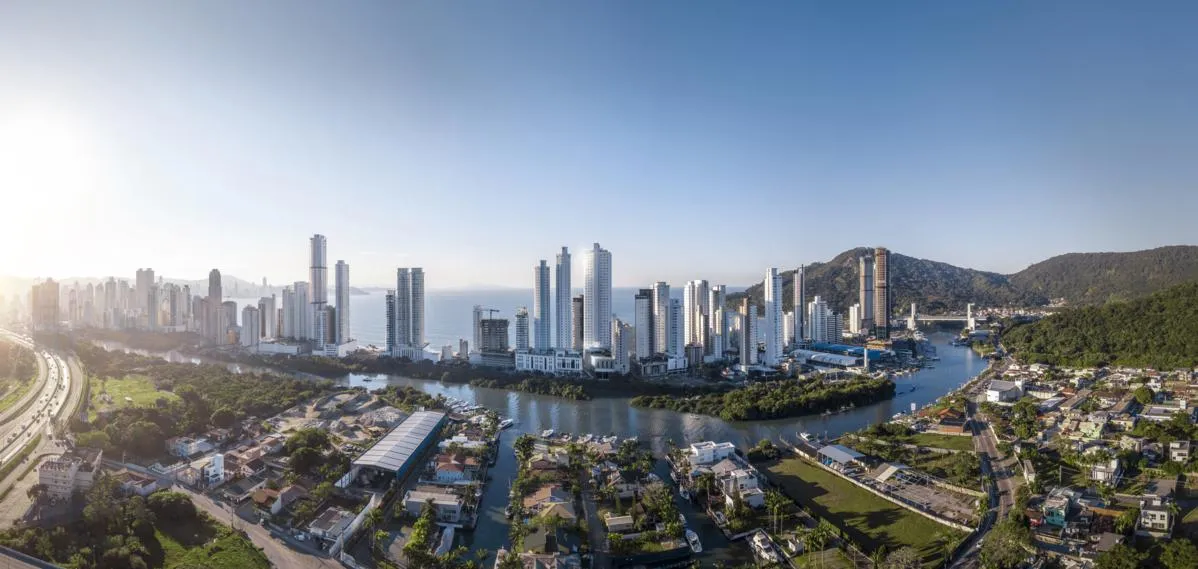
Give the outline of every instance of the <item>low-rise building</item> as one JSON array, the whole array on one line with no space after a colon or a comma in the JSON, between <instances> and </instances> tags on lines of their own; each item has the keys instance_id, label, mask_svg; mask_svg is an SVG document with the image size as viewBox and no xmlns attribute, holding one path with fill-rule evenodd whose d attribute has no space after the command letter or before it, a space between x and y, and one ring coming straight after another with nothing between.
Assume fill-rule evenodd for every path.
<instances>
[{"instance_id":1,"label":"low-rise building","mask_svg":"<svg viewBox=\"0 0 1198 569\"><path fill-rule=\"evenodd\" d=\"M440 454L434 458L431 465L435 480L440 483L453 484L472 481L477 478L481 465L478 458L461 454Z\"/></svg>"},{"instance_id":2,"label":"low-rise building","mask_svg":"<svg viewBox=\"0 0 1198 569\"><path fill-rule=\"evenodd\" d=\"M405 493L403 500L405 511L414 516L418 516L426 505L431 504L438 522L449 523L459 523L462 519L463 501L460 496L437 488L419 487Z\"/></svg>"},{"instance_id":3,"label":"low-rise building","mask_svg":"<svg viewBox=\"0 0 1198 569\"><path fill-rule=\"evenodd\" d=\"M728 457L735 453L735 446L730 442L725 442L717 443L710 441L703 441L705 442L693 443L689 446L690 461L692 465L702 465L715 463Z\"/></svg>"},{"instance_id":4,"label":"low-rise building","mask_svg":"<svg viewBox=\"0 0 1198 569\"><path fill-rule=\"evenodd\" d=\"M1168 451L1170 461L1179 462L1183 463L1188 461L1191 455L1191 442L1187 440L1183 440L1179 441L1174 441L1170 442Z\"/></svg>"},{"instance_id":5,"label":"low-rise building","mask_svg":"<svg viewBox=\"0 0 1198 569\"><path fill-rule=\"evenodd\" d=\"M38 483L43 485L50 496L62 499L68 498L74 490L85 491L91 488L94 481L94 477L100 466L102 455L101 450L86 448L77 448L68 451L60 456L47 459L38 466Z\"/></svg>"},{"instance_id":6,"label":"low-rise building","mask_svg":"<svg viewBox=\"0 0 1198 569\"><path fill-rule=\"evenodd\" d=\"M515 369L519 371L538 372L553 375L581 375L583 370L583 353L563 349L543 350L521 349L515 351L514 357L515 361Z\"/></svg>"},{"instance_id":7,"label":"low-rise building","mask_svg":"<svg viewBox=\"0 0 1198 569\"><path fill-rule=\"evenodd\" d=\"M171 454L178 457L185 458L212 451L215 447L207 438L195 438L183 436L178 436L167 439L166 443L167 451Z\"/></svg>"},{"instance_id":8,"label":"low-rise building","mask_svg":"<svg viewBox=\"0 0 1198 569\"><path fill-rule=\"evenodd\" d=\"M1167 538L1171 536L1176 516L1172 512L1168 501L1161 498L1151 498L1141 501L1140 514L1137 526L1137 534L1161 538Z\"/></svg>"},{"instance_id":9,"label":"low-rise building","mask_svg":"<svg viewBox=\"0 0 1198 569\"><path fill-rule=\"evenodd\" d=\"M154 492L160 488L158 481L156 478L125 469L118 472L113 476L118 481L123 492L130 495L136 495L145 497Z\"/></svg>"},{"instance_id":10,"label":"low-rise building","mask_svg":"<svg viewBox=\"0 0 1198 569\"><path fill-rule=\"evenodd\" d=\"M355 515L351 512L339 507L329 507L320 513L308 526L308 531L312 536L332 543L342 536L354 519Z\"/></svg>"},{"instance_id":11,"label":"low-rise building","mask_svg":"<svg viewBox=\"0 0 1198 569\"><path fill-rule=\"evenodd\" d=\"M1018 400L1023 395L1022 386L1022 381L1009 381L996 379L991 381L986 390L986 401L996 403L1013 402Z\"/></svg>"},{"instance_id":12,"label":"low-rise building","mask_svg":"<svg viewBox=\"0 0 1198 569\"><path fill-rule=\"evenodd\" d=\"M1112 486L1117 486L1122 474L1122 466L1118 458L1113 458L1106 462L1097 464L1091 468L1090 479L1093 481Z\"/></svg>"}]
</instances>

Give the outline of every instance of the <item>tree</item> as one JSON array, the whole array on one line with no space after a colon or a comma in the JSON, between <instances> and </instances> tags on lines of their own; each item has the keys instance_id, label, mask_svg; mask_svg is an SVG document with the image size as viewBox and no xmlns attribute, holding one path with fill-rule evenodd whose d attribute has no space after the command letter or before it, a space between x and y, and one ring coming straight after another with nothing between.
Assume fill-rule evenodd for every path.
<instances>
[{"instance_id":1,"label":"tree","mask_svg":"<svg viewBox=\"0 0 1198 569\"><path fill-rule=\"evenodd\" d=\"M291 469L299 473L309 473L318 465L322 462L323 456L320 450L312 447L300 447L291 454L289 465Z\"/></svg>"},{"instance_id":2,"label":"tree","mask_svg":"<svg viewBox=\"0 0 1198 569\"><path fill-rule=\"evenodd\" d=\"M902 547L887 556L885 564L887 569L921 569L922 563L919 555L912 547Z\"/></svg>"},{"instance_id":3,"label":"tree","mask_svg":"<svg viewBox=\"0 0 1198 569\"><path fill-rule=\"evenodd\" d=\"M522 463L527 461L531 457L535 442L532 436L526 434L518 437L513 444L513 448L515 453Z\"/></svg>"},{"instance_id":4,"label":"tree","mask_svg":"<svg viewBox=\"0 0 1198 569\"><path fill-rule=\"evenodd\" d=\"M1162 564L1168 569L1191 569L1198 566L1198 549L1191 540L1178 538L1173 540L1165 546L1160 558Z\"/></svg>"},{"instance_id":5,"label":"tree","mask_svg":"<svg viewBox=\"0 0 1198 569\"><path fill-rule=\"evenodd\" d=\"M1142 385L1134 391L1134 396L1137 402L1138 402L1142 405L1149 405L1154 401L1155 395L1154 391L1146 385Z\"/></svg>"},{"instance_id":6,"label":"tree","mask_svg":"<svg viewBox=\"0 0 1198 569\"><path fill-rule=\"evenodd\" d=\"M1134 529L1138 521L1140 513L1139 508L1130 508L1132 509L1126 510L1117 517L1114 523L1114 528L1118 533L1125 534Z\"/></svg>"},{"instance_id":7,"label":"tree","mask_svg":"<svg viewBox=\"0 0 1198 569\"><path fill-rule=\"evenodd\" d=\"M980 557L983 566L989 569L1009 569L1017 566L1032 553L1031 545L1032 538L1030 529L1025 525L1010 519L1004 519L996 524L987 537L981 550Z\"/></svg>"},{"instance_id":8,"label":"tree","mask_svg":"<svg viewBox=\"0 0 1198 569\"><path fill-rule=\"evenodd\" d=\"M122 438L125 448L136 455L144 457L151 457L162 453L165 445L165 439L161 428L155 423L143 420L135 422L129 426Z\"/></svg>"},{"instance_id":9,"label":"tree","mask_svg":"<svg viewBox=\"0 0 1198 569\"><path fill-rule=\"evenodd\" d=\"M159 519L185 522L194 519L197 515L196 508L189 495L178 492L165 490L160 490L150 495L147 504L149 508Z\"/></svg>"},{"instance_id":10,"label":"tree","mask_svg":"<svg viewBox=\"0 0 1198 569\"><path fill-rule=\"evenodd\" d=\"M389 538L389 534L386 530L378 529L372 535L372 545L377 555L383 556L384 551L382 546Z\"/></svg>"},{"instance_id":11,"label":"tree","mask_svg":"<svg viewBox=\"0 0 1198 569\"><path fill-rule=\"evenodd\" d=\"M1124 544L1118 544L1110 550L1099 555L1095 561L1095 569L1137 569L1140 563L1147 558L1147 554L1138 553L1134 548Z\"/></svg>"},{"instance_id":12,"label":"tree","mask_svg":"<svg viewBox=\"0 0 1198 569\"><path fill-rule=\"evenodd\" d=\"M39 483L30 487L27 491L27 495L32 501L37 502L39 498L45 494L47 490L47 485Z\"/></svg>"},{"instance_id":13,"label":"tree","mask_svg":"<svg viewBox=\"0 0 1198 569\"><path fill-rule=\"evenodd\" d=\"M217 427L227 428L233 425L236 420L236 414L230 407L221 407L211 414L210 420L211 424Z\"/></svg>"}]
</instances>

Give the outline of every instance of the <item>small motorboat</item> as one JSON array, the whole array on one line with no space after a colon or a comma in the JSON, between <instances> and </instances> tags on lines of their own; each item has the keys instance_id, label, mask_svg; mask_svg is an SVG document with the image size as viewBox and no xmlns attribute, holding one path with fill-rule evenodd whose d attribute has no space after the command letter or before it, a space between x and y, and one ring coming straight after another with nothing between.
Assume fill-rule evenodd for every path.
<instances>
[{"instance_id":1,"label":"small motorboat","mask_svg":"<svg viewBox=\"0 0 1198 569\"><path fill-rule=\"evenodd\" d=\"M692 530L688 529L685 531L686 539L693 553L697 554L702 552L702 547L699 539L697 533Z\"/></svg>"}]
</instances>

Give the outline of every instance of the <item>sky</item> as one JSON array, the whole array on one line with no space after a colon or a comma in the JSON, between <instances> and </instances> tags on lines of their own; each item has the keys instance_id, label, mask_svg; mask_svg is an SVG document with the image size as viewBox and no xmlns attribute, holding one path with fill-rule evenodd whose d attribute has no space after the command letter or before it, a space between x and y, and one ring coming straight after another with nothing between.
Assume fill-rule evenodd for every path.
<instances>
[{"instance_id":1,"label":"sky","mask_svg":"<svg viewBox=\"0 0 1198 569\"><path fill-rule=\"evenodd\" d=\"M274 1L0 2L0 240L0 274L40 277L127 275L144 266L168 277L202 279L212 267L248 280L306 280L308 237L327 235L330 266L344 258L356 286L393 284L396 266L424 266L429 288L532 285L532 266L568 245L575 253L575 285L581 285L582 251L596 241L613 253L613 282L620 287L701 278L740 286L761 279L767 267L823 261L853 246L886 246L895 252L998 272L1013 272L1052 255L1198 243L1198 34L1193 33L1198 7L1194 2L821 2L585 1L324 2Z\"/></svg>"}]
</instances>

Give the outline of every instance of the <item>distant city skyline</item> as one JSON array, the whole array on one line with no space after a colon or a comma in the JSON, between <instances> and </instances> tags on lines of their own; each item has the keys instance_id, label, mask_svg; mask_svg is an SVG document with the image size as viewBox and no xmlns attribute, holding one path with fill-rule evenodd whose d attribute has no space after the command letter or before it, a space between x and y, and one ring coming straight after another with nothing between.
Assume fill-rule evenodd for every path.
<instances>
[{"instance_id":1,"label":"distant city skyline","mask_svg":"<svg viewBox=\"0 0 1198 569\"><path fill-rule=\"evenodd\" d=\"M294 246L316 231L331 236L359 286L388 286L397 267L424 267L430 289L528 287L528 266L565 248L582 253L597 241L613 255L612 285L629 287L696 280L742 285L761 281L762 270L827 260L844 249L884 245L896 253L1005 274L1062 253L1135 250L1198 242L1192 211L1198 211L1198 166L1189 157L1198 146L1197 34L1191 32L1198 5L1181 3L1168 10L1066 1L1046 5L994 2L891 4L765 2L734 6L713 2L430 3L196 2L117 2L98 3L6 3L0 22L0 186L7 215L1 237L0 273L26 277L129 276L146 265L171 278L200 280L208 270L279 284L307 280L305 253Z\"/></svg>"}]
</instances>

